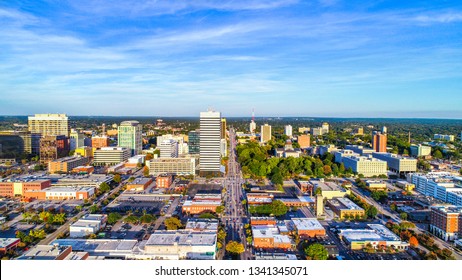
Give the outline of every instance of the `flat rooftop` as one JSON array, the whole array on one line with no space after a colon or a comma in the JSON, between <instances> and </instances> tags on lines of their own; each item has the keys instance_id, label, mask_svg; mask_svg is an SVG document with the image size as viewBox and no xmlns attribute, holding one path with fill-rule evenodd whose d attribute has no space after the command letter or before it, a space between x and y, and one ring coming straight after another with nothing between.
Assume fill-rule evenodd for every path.
<instances>
[{"instance_id":1,"label":"flat rooftop","mask_svg":"<svg viewBox=\"0 0 462 280\"><path fill-rule=\"evenodd\" d=\"M146 242L145 246L172 246L176 245L201 246L213 246L216 242L217 234L210 232L197 232L182 230L176 231L155 231Z\"/></svg>"},{"instance_id":2,"label":"flat rooftop","mask_svg":"<svg viewBox=\"0 0 462 280\"><path fill-rule=\"evenodd\" d=\"M198 231L215 231L215 233L218 229L218 220L216 219L188 219L185 229L187 230Z\"/></svg>"},{"instance_id":3,"label":"flat rooftop","mask_svg":"<svg viewBox=\"0 0 462 280\"><path fill-rule=\"evenodd\" d=\"M94 189L94 187L88 186L74 186L64 187L58 186L60 187L53 187L53 186L40 191L44 191L48 193L51 192L75 192L90 191Z\"/></svg>"},{"instance_id":4,"label":"flat rooftop","mask_svg":"<svg viewBox=\"0 0 462 280\"><path fill-rule=\"evenodd\" d=\"M73 251L82 251L92 253L116 252L132 252L135 248L138 243L138 240L133 240L125 239L127 240L109 239L57 239L51 244L56 244L64 246L72 246Z\"/></svg>"},{"instance_id":5,"label":"flat rooftop","mask_svg":"<svg viewBox=\"0 0 462 280\"><path fill-rule=\"evenodd\" d=\"M70 157L59 158L55 160L51 161L54 162L58 162L62 163L66 162L70 162L82 159L86 159L85 157L77 156L68 156Z\"/></svg>"},{"instance_id":6,"label":"flat rooftop","mask_svg":"<svg viewBox=\"0 0 462 280\"><path fill-rule=\"evenodd\" d=\"M220 206L221 204L221 200L209 200L211 199L205 200L199 200L195 199L193 200L186 200L183 205L184 206L201 205L207 205Z\"/></svg>"},{"instance_id":7,"label":"flat rooftop","mask_svg":"<svg viewBox=\"0 0 462 280\"><path fill-rule=\"evenodd\" d=\"M333 182L322 182L318 180L310 180L310 182L315 188L321 188L322 191L345 191L341 186Z\"/></svg>"},{"instance_id":8,"label":"flat rooftop","mask_svg":"<svg viewBox=\"0 0 462 280\"><path fill-rule=\"evenodd\" d=\"M63 253L63 251L69 248L69 246L67 245L36 245L38 246L32 248L23 255L17 259L24 260L53 260Z\"/></svg>"},{"instance_id":9,"label":"flat rooftop","mask_svg":"<svg viewBox=\"0 0 462 280\"><path fill-rule=\"evenodd\" d=\"M456 206L450 205L452 206L434 206L431 208L439 210L441 212L451 214L462 214L462 206Z\"/></svg>"},{"instance_id":10,"label":"flat rooftop","mask_svg":"<svg viewBox=\"0 0 462 280\"><path fill-rule=\"evenodd\" d=\"M345 229L340 231L341 235L350 242L361 241L401 241L401 239L387 228L380 224L368 224L367 227L369 228L361 229Z\"/></svg>"},{"instance_id":11,"label":"flat rooftop","mask_svg":"<svg viewBox=\"0 0 462 280\"><path fill-rule=\"evenodd\" d=\"M83 260L89 257L87 252L73 252L64 258L64 260Z\"/></svg>"},{"instance_id":12,"label":"flat rooftop","mask_svg":"<svg viewBox=\"0 0 462 280\"><path fill-rule=\"evenodd\" d=\"M79 220L72 224L71 223L71 227L91 228L98 228L100 224L100 222L98 221L83 221Z\"/></svg>"},{"instance_id":13,"label":"flat rooftop","mask_svg":"<svg viewBox=\"0 0 462 280\"><path fill-rule=\"evenodd\" d=\"M103 214L87 214L85 215L81 218L78 220L83 220L100 221L104 219L107 216Z\"/></svg>"},{"instance_id":14,"label":"flat rooftop","mask_svg":"<svg viewBox=\"0 0 462 280\"><path fill-rule=\"evenodd\" d=\"M319 230L324 229L324 228L316 218L293 218L291 221L298 230Z\"/></svg>"},{"instance_id":15,"label":"flat rooftop","mask_svg":"<svg viewBox=\"0 0 462 280\"><path fill-rule=\"evenodd\" d=\"M354 210L362 210L364 209L360 207L354 203L354 202L347 198L336 198L337 201L340 202L341 206L343 206L343 209Z\"/></svg>"},{"instance_id":16,"label":"flat rooftop","mask_svg":"<svg viewBox=\"0 0 462 280\"><path fill-rule=\"evenodd\" d=\"M252 226L252 234L254 238L273 238L274 236L275 235L279 234L279 231L277 227L268 225L269 226L263 225L258 225L256 226Z\"/></svg>"},{"instance_id":17,"label":"flat rooftop","mask_svg":"<svg viewBox=\"0 0 462 280\"><path fill-rule=\"evenodd\" d=\"M16 242L17 242L21 239L17 238L0 238L0 248L5 248Z\"/></svg>"},{"instance_id":18,"label":"flat rooftop","mask_svg":"<svg viewBox=\"0 0 462 280\"><path fill-rule=\"evenodd\" d=\"M127 185L144 185L148 183L153 180L150 178L137 178L133 181L128 183Z\"/></svg>"},{"instance_id":19,"label":"flat rooftop","mask_svg":"<svg viewBox=\"0 0 462 280\"><path fill-rule=\"evenodd\" d=\"M291 238L287 235L285 235L277 234L273 236L274 238L274 243L280 243L287 244L292 243L292 242Z\"/></svg>"},{"instance_id":20,"label":"flat rooftop","mask_svg":"<svg viewBox=\"0 0 462 280\"><path fill-rule=\"evenodd\" d=\"M52 184L58 184L75 183L84 184L88 183L92 184L100 184L103 182L108 182L112 181L113 175L95 174L47 174L43 174L37 176L31 175L27 175L19 177L16 181L23 181L27 182L32 181L40 181L51 180Z\"/></svg>"}]
</instances>

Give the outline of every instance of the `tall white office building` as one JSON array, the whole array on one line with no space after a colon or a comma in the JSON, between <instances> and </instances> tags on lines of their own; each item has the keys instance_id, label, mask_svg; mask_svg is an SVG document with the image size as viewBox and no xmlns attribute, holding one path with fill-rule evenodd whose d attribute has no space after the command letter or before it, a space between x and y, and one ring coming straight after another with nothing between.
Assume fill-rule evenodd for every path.
<instances>
[{"instance_id":1,"label":"tall white office building","mask_svg":"<svg viewBox=\"0 0 462 280\"><path fill-rule=\"evenodd\" d=\"M210 110L209 111L200 113L200 169L201 175L211 172L216 173L220 172L221 160L221 113Z\"/></svg>"},{"instance_id":2,"label":"tall white office building","mask_svg":"<svg viewBox=\"0 0 462 280\"><path fill-rule=\"evenodd\" d=\"M289 137L292 137L293 135L292 130L292 126L290 125L286 125L285 128L285 135Z\"/></svg>"},{"instance_id":3,"label":"tall white office building","mask_svg":"<svg viewBox=\"0 0 462 280\"><path fill-rule=\"evenodd\" d=\"M178 158L178 142L172 139L167 139L160 143L159 147L160 151L160 157L163 158Z\"/></svg>"}]
</instances>

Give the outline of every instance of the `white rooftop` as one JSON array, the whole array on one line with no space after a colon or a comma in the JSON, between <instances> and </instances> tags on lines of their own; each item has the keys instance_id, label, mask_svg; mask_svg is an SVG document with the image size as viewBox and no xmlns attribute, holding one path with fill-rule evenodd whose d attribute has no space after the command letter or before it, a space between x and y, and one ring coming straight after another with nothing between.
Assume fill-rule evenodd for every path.
<instances>
[{"instance_id":1,"label":"white rooftop","mask_svg":"<svg viewBox=\"0 0 462 280\"><path fill-rule=\"evenodd\" d=\"M292 221L295 227L299 230L313 230L324 229L322 225L320 223L316 218L293 218Z\"/></svg>"},{"instance_id":2,"label":"white rooftop","mask_svg":"<svg viewBox=\"0 0 462 280\"><path fill-rule=\"evenodd\" d=\"M215 244L217 236L216 233L208 232L196 232L184 230L179 230L177 231L155 231L150 237L147 241L145 246L171 246L178 245L201 246L209 246Z\"/></svg>"},{"instance_id":3,"label":"white rooftop","mask_svg":"<svg viewBox=\"0 0 462 280\"><path fill-rule=\"evenodd\" d=\"M218 220L214 219L188 219L185 229L187 230L198 231L215 231L215 233L218 229Z\"/></svg>"}]
</instances>

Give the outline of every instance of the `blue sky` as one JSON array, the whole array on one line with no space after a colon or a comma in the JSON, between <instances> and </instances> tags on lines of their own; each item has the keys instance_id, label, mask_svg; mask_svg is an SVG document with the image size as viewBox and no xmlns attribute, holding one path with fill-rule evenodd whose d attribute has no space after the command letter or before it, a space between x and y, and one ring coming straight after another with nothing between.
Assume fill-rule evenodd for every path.
<instances>
[{"instance_id":1,"label":"blue sky","mask_svg":"<svg viewBox=\"0 0 462 280\"><path fill-rule=\"evenodd\" d=\"M21 115L49 112L57 112L80 115L198 116L200 111L212 107L228 116L250 116L253 107L257 116L395 117L462 118L462 1L392 1L330 0L308 1L286 0L182 1L176 0L152 1L130 0L121 1L99 0L66 1L62 0L0 0L0 115Z\"/></svg>"}]
</instances>

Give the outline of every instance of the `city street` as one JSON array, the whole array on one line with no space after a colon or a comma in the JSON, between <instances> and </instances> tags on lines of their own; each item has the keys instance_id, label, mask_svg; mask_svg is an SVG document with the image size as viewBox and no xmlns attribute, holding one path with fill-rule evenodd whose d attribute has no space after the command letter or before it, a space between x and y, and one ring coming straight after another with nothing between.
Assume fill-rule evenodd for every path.
<instances>
[{"instance_id":1,"label":"city street","mask_svg":"<svg viewBox=\"0 0 462 280\"><path fill-rule=\"evenodd\" d=\"M234 129L230 127L229 131L230 147L228 166L228 171L224 183L226 190L226 195L225 200L226 210L222 217L222 221L225 225L227 230L227 242L233 240L242 243L246 249L244 253L239 256L243 259L248 259L252 257L251 248L247 244L245 236L244 224L249 221L246 212L246 211L242 203L244 196L242 186L245 182L241 173L240 167L236 160L236 139Z\"/></svg>"}]
</instances>

